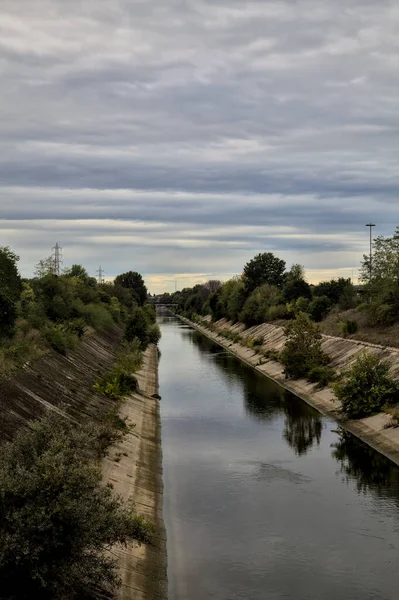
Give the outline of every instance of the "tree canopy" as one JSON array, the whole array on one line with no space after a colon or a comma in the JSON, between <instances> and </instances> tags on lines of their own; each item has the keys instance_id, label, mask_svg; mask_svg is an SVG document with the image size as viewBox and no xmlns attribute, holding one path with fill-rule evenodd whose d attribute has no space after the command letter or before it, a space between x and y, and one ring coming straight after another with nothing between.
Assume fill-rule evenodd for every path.
<instances>
[{"instance_id":1,"label":"tree canopy","mask_svg":"<svg viewBox=\"0 0 399 600\"><path fill-rule=\"evenodd\" d=\"M0 247L0 288L4 294L6 294L14 302L18 300L22 289L22 282L17 265L19 258L9 247Z\"/></svg>"},{"instance_id":2,"label":"tree canopy","mask_svg":"<svg viewBox=\"0 0 399 600\"><path fill-rule=\"evenodd\" d=\"M263 284L267 284L281 287L284 280L283 274L284 274L286 264L284 260L280 259L270 252L265 252L257 255L244 266L243 272L245 279L245 284L248 290L251 291Z\"/></svg>"},{"instance_id":3,"label":"tree canopy","mask_svg":"<svg viewBox=\"0 0 399 600\"><path fill-rule=\"evenodd\" d=\"M144 281L141 275L138 272L131 271L118 275L115 279L115 285L131 290L134 296L137 300L140 305L144 304L147 298L147 289L145 285Z\"/></svg>"}]
</instances>

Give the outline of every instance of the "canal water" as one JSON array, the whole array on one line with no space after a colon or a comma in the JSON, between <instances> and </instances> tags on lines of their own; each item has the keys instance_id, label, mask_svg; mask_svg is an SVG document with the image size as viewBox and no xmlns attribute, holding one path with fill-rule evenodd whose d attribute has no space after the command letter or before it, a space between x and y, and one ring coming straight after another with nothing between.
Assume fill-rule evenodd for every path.
<instances>
[{"instance_id":1,"label":"canal water","mask_svg":"<svg viewBox=\"0 0 399 600\"><path fill-rule=\"evenodd\" d=\"M162 332L160 370L160 380L164 482L164 518L167 531L169 600L353 600L397 600L399 596L399 471L393 464L349 434L341 431L335 422L322 416L302 401L239 361L198 332L173 318L163 318L160 323Z\"/></svg>"}]
</instances>

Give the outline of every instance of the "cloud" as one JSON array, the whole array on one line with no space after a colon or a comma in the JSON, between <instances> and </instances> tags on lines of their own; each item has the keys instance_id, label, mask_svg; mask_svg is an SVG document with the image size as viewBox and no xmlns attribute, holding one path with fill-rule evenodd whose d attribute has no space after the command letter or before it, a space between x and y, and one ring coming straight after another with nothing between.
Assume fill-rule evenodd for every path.
<instances>
[{"instance_id":1,"label":"cloud","mask_svg":"<svg viewBox=\"0 0 399 600\"><path fill-rule=\"evenodd\" d=\"M387 0L376 4L370 0L288 1L213 2L204 0L135 2L116 1L3 0L0 9L0 64L2 83L0 102L0 198L2 239L21 253L21 268L26 276L57 240L64 246L65 262L83 262L93 273L100 263L111 274L135 267L150 279L159 275L192 279L201 275L238 273L253 254L264 249L276 252L289 262L302 262L311 273L339 273L357 267L368 240L364 225L370 219L378 223L378 233L390 234L396 224L399 144L398 129L399 9Z\"/></svg>"}]
</instances>

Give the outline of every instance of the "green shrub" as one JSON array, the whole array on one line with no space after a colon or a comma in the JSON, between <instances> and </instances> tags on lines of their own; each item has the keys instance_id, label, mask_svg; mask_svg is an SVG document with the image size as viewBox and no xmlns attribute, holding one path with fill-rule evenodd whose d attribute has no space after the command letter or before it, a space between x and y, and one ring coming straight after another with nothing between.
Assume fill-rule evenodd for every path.
<instances>
[{"instance_id":1,"label":"green shrub","mask_svg":"<svg viewBox=\"0 0 399 600\"><path fill-rule=\"evenodd\" d=\"M32 423L17 434L12 443L3 444L0 453L0 583L1 598L38 598L45 600L91 597L94 591L104 587L113 587L119 583L115 560L103 550L117 543L125 544L129 541L150 542L155 528L142 517L137 515L112 492L112 486L103 484L101 471L91 454L97 443L94 430L74 425L67 419L52 413L39 422Z\"/></svg>"},{"instance_id":2,"label":"green shrub","mask_svg":"<svg viewBox=\"0 0 399 600\"><path fill-rule=\"evenodd\" d=\"M272 321L280 319L285 319L290 318L290 312L286 305L284 304L280 304L272 306L267 310L266 317L266 321Z\"/></svg>"},{"instance_id":3,"label":"green shrub","mask_svg":"<svg viewBox=\"0 0 399 600\"><path fill-rule=\"evenodd\" d=\"M21 364L30 358L32 353L31 348L32 344L28 341L20 341L11 343L3 348L4 357L9 360L16 364Z\"/></svg>"},{"instance_id":4,"label":"green shrub","mask_svg":"<svg viewBox=\"0 0 399 600\"><path fill-rule=\"evenodd\" d=\"M125 333L125 337L128 342L133 341L134 338L137 338L140 342L143 349L145 349L149 342L149 327L145 312L142 308L136 307L132 311L131 315L128 320L126 326Z\"/></svg>"},{"instance_id":5,"label":"green shrub","mask_svg":"<svg viewBox=\"0 0 399 600\"><path fill-rule=\"evenodd\" d=\"M112 316L103 303L90 303L89 305L84 305L80 316L84 319L87 324L91 326L97 330L101 330L109 328L113 325L113 320Z\"/></svg>"},{"instance_id":6,"label":"green shrub","mask_svg":"<svg viewBox=\"0 0 399 600\"><path fill-rule=\"evenodd\" d=\"M138 383L135 376L127 373L118 368L116 368L102 377L99 381L95 383L94 388L97 392L116 400L121 398L124 396L138 391Z\"/></svg>"},{"instance_id":7,"label":"green shrub","mask_svg":"<svg viewBox=\"0 0 399 600\"><path fill-rule=\"evenodd\" d=\"M143 356L139 340L136 337L132 342L128 342L124 341L118 353L117 362L118 368L127 373L132 373L138 371L142 367L143 361Z\"/></svg>"},{"instance_id":8,"label":"green shrub","mask_svg":"<svg viewBox=\"0 0 399 600\"><path fill-rule=\"evenodd\" d=\"M84 336L85 330L85 323L84 319L80 318L75 318L77 319L72 319L65 324L65 330L71 333L76 335L80 339Z\"/></svg>"},{"instance_id":9,"label":"green shrub","mask_svg":"<svg viewBox=\"0 0 399 600\"><path fill-rule=\"evenodd\" d=\"M148 337L149 343L154 344L158 344L158 343L161 338L161 332L159 327L157 323L154 323L148 327Z\"/></svg>"},{"instance_id":10,"label":"green shrub","mask_svg":"<svg viewBox=\"0 0 399 600\"><path fill-rule=\"evenodd\" d=\"M321 347L321 343L322 337L318 326L311 321L305 313L300 313L295 320L291 321L285 328L285 332L287 339L285 346L280 355L280 359L285 368L285 372L286 376L295 378L306 377L310 371L316 367L325 365L329 362L329 358L324 352Z\"/></svg>"},{"instance_id":11,"label":"green shrub","mask_svg":"<svg viewBox=\"0 0 399 600\"><path fill-rule=\"evenodd\" d=\"M63 325L59 324L49 324L46 328L44 332L44 336L46 340L54 350L61 354L65 356L67 352L74 349L76 345L78 338L75 334L67 330Z\"/></svg>"},{"instance_id":12,"label":"green shrub","mask_svg":"<svg viewBox=\"0 0 399 600\"><path fill-rule=\"evenodd\" d=\"M265 358L278 362L280 361L280 352L275 350L264 350L262 353Z\"/></svg>"},{"instance_id":13,"label":"green shrub","mask_svg":"<svg viewBox=\"0 0 399 600\"><path fill-rule=\"evenodd\" d=\"M254 349L259 348L263 345L263 338L254 338L250 340L250 344Z\"/></svg>"},{"instance_id":14,"label":"green shrub","mask_svg":"<svg viewBox=\"0 0 399 600\"><path fill-rule=\"evenodd\" d=\"M327 315L331 307L331 303L330 299L326 296L316 296L311 302L309 306L309 313L313 321L318 322L322 321Z\"/></svg>"},{"instance_id":15,"label":"green shrub","mask_svg":"<svg viewBox=\"0 0 399 600\"><path fill-rule=\"evenodd\" d=\"M340 325L341 331L344 337L355 334L358 330L358 325L356 320L347 320L345 321L340 323Z\"/></svg>"},{"instance_id":16,"label":"green shrub","mask_svg":"<svg viewBox=\"0 0 399 600\"><path fill-rule=\"evenodd\" d=\"M0 337L9 337L13 336L15 323L17 316L17 306L14 300L5 292L2 289L0 292Z\"/></svg>"},{"instance_id":17,"label":"green shrub","mask_svg":"<svg viewBox=\"0 0 399 600\"><path fill-rule=\"evenodd\" d=\"M297 314L300 312L308 312L310 304L309 298L301 297L296 300L295 305L295 313Z\"/></svg>"},{"instance_id":18,"label":"green shrub","mask_svg":"<svg viewBox=\"0 0 399 600\"><path fill-rule=\"evenodd\" d=\"M313 383L318 383L318 387L321 388L326 387L329 383L333 381L335 376L335 370L328 366L317 366L310 370L307 377L308 380Z\"/></svg>"},{"instance_id":19,"label":"green shrub","mask_svg":"<svg viewBox=\"0 0 399 600\"><path fill-rule=\"evenodd\" d=\"M343 413L349 418L360 418L372 415L380 411L384 405L392 405L399 400L399 383L392 378L389 373L389 364L371 352L364 352L356 361L351 368L342 374L342 380L334 384L333 389L342 406Z\"/></svg>"}]
</instances>

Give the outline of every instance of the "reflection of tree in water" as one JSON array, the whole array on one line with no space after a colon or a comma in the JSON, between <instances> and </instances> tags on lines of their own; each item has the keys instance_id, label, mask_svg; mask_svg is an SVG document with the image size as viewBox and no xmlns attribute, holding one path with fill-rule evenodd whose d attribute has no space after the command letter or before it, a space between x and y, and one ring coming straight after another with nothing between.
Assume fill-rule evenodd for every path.
<instances>
[{"instance_id":1,"label":"reflection of tree in water","mask_svg":"<svg viewBox=\"0 0 399 600\"><path fill-rule=\"evenodd\" d=\"M299 399L290 395L286 394L285 401L282 407L286 417L284 432L283 437L299 456L306 454L313 446L315 441L319 445L320 443L323 425L321 415L314 409Z\"/></svg>"},{"instance_id":2,"label":"reflection of tree in water","mask_svg":"<svg viewBox=\"0 0 399 600\"><path fill-rule=\"evenodd\" d=\"M333 450L332 455L340 464L340 469L347 481L352 479L356 481L357 488L359 492L365 492L370 490L380 494L394 496L399 503L399 469L396 465L348 432L344 430L340 429L338 442L332 445Z\"/></svg>"},{"instance_id":3,"label":"reflection of tree in water","mask_svg":"<svg viewBox=\"0 0 399 600\"><path fill-rule=\"evenodd\" d=\"M314 443L320 444L322 429L322 417L317 411L298 398L288 392L282 387L255 371L250 367L216 345L198 332L193 333L192 342L201 352L218 354L214 363L228 386L233 381L240 382L243 388L244 406L248 414L260 421L269 421L279 414L284 413L285 421L283 437L293 449L297 455L304 455L313 447Z\"/></svg>"}]
</instances>

